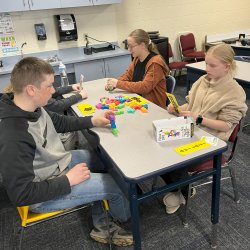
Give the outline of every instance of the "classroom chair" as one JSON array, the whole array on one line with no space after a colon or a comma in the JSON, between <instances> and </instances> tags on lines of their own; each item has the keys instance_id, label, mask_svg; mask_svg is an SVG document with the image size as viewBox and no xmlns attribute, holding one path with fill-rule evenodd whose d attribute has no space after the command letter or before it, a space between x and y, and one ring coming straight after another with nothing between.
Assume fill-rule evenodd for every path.
<instances>
[{"instance_id":1,"label":"classroom chair","mask_svg":"<svg viewBox=\"0 0 250 250\"><path fill-rule=\"evenodd\" d=\"M77 207L58 211L46 213L36 213L29 211L29 206L27 206L17 207L18 212L21 220L21 224L22 228L21 233L19 244L19 249L21 250L22 248L22 242L24 234L24 230L28 227L44 222L45 222L52 219L72 213L79 210L88 208L92 206L92 205L93 204L89 203ZM109 224L109 214L108 216L109 210L108 200L103 200L103 208L105 212L106 222L108 226ZM108 237L109 249L112 249L112 243L111 234L109 230L109 225L108 227Z\"/></svg>"},{"instance_id":2,"label":"classroom chair","mask_svg":"<svg viewBox=\"0 0 250 250\"><path fill-rule=\"evenodd\" d=\"M169 75L166 77L166 88L167 92L173 94L175 88L176 82L176 80L173 76ZM169 101L167 98L166 105L167 107L169 103Z\"/></svg>"},{"instance_id":3,"label":"classroom chair","mask_svg":"<svg viewBox=\"0 0 250 250\"><path fill-rule=\"evenodd\" d=\"M173 73L174 78L176 75L176 73L180 73L178 75L180 76L182 71L185 67L189 62L183 61L177 61L175 60L171 45L172 44L168 43L168 48L169 64L169 68Z\"/></svg>"},{"instance_id":4,"label":"classroom chair","mask_svg":"<svg viewBox=\"0 0 250 250\"><path fill-rule=\"evenodd\" d=\"M179 44L180 54L183 62L184 61L200 61L205 59L205 55L204 51L197 51L196 46L194 35L193 33L186 33L188 34L183 34L179 36Z\"/></svg>"},{"instance_id":5,"label":"classroom chair","mask_svg":"<svg viewBox=\"0 0 250 250\"><path fill-rule=\"evenodd\" d=\"M239 138L240 135L242 130L242 119L241 119L234 129L228 141L228 145L230 149L228 153L228 156L222 155L221 163L222 165L222 171L229 171L229 176L223 177L220 180L231 179L232 186L234 194L234 200L237 204L238 203L240 202L237 184L236 179L235 171L234 167L230 164L233 161L235 154ZM187 215L188 207L190 200L191 192L191 188L193 187L197 188L212 183L212 179L210 176L208 179L199 181L197 185L195 185L189 184L188 190L188 194L186 200L185 213L183 222L184 226L188 226L187 219ZM189 172L190 175L194 175L204 171L208 171L212 169L213 167L213 159L208 159L210 160L205 161L190 169Z\"/></svg>"}]
</instances>

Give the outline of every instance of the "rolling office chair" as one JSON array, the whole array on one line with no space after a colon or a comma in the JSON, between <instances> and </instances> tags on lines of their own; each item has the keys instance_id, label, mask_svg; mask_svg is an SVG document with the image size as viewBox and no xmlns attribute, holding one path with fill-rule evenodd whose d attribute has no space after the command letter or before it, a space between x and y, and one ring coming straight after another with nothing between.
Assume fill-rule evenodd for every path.
<instances>
[{"instance_id":1,"label":"rolling office chair","mask_svg":"<svg viewBox=\"0 0 250 250\"><path fill-rule=\"evenodd\" d=\"M184 61L200 61L205 59L205 53L202 51L197 51L196 46L195 39L193 33L188 33L179 36L179 44L180 54L183 62Z\"/></svg>"},{"instance_id":2,"label":"rolling office chair","mask_svg":"<svg viewBox=\"0 0 250 250\"><path fill-rule=\"evenodd\" d=\"M168 43L168 49L169 63L169 67L172 72L173 70L173 74L174 78L177 72L178 72L180 77L182 69L185 68L186 64L190 63L189 62L183 61L175 61L174 56L171 45L172 44Z\"/></svg>"},{"instance_id":3,"label":"rolling office chair","mask_svg":"<svg viewBox=\"0 0 250 250\"><path fill-rule=\"evenodd\" d=\"M233 159L235 155L235 152L240 134L242 129L242 119L241 119L234 129L228 141L231 147L228 158L223 155L222 156L221 165L222 163L222 171L227 170L229 171L229 176L221 178L221 180L230 179L232 184L234 195L234 199L236 203L240 203L238 189L236 181L235 171L234 167L230 164ZM208 171L212 169L213 167L213 159L208 159L210 160L205 161L198 165L197 165L191 169L190 170L190 175L194 175L204 171ZM188 225L187 220L187 215L188 205L190 200L191 190L192 184L189 184L188 193L186 200L186 203L184 219L183 223L185 227L186 226ZM192 186L194 187L198 187L212 183L211 178L211 176L207 181L201 180L198 185Z\"/></svg>"},{"instance_id":4,"label":"rolling office chair","mask_svg":"<svg viewBox=\"0 0 250 250\"><path fill-rule=\"evenodd\" d=\"M88 208L92 206L91 202L90 204L85 204L77 207L58 211L46 213L34 213L30 211L29 210L29 206L27 206L17 207L18 212L21 219L21 224L22 228L21 233L19 244L19 249L21 250L22 248L22 242L25 228L56 218L79 210ZM106 218L106 224L109 225L109 215L108 216L109 208L108 202L107 200L103 200L103 208L105 212ZM111 234L109 230L109 226L108 227L108 237L109 249L112 249L111 238Z\"/></svg>"}]
</instances>

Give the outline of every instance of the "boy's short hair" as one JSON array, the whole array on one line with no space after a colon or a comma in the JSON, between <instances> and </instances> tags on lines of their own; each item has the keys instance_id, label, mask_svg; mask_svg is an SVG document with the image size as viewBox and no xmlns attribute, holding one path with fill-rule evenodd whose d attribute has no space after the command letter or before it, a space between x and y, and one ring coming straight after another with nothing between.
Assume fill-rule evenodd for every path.
<instances>
[{"instance_id":1,"label":"boy's short hair","mask_svg":"<svg viewBox=\"0 0 250 250\"><path fill-rule=\"evenodd\" d=\"M26 57L18 62L14 67L12 72L10 81L13 88L13 92L17 93L21 93L23 90L23 88L29 84L31 84L39 88L41 83L45 80L45 76L53 74L54 76L54 71L52 66L47 62L45 60L34 57Z\"/></svg>"}]
</instances>

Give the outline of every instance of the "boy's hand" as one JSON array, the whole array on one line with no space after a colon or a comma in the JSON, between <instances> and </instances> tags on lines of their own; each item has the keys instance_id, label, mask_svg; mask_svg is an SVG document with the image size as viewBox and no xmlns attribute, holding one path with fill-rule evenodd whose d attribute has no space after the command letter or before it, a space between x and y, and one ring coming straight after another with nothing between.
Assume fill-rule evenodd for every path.
<instances>
[{"instance_id":1,"label":"boy's hand","mask_svg":"<svg viewBox=\"0 0 250 250\"><path fill-rule=\"evenodd\" d=\"M71 187L72 186L76 185L90 178L90 171L87 166L86 163L80 163L76 165L71 169L70 169L66 175L69 181Z\"/></svg>"},{"instance_id":2,"label":"boy's hand","mask_svg":"<svg viewBox=\"0 0 250 250\"><path fill-rule=\"evenodd\" d=\"M77 84L70 85L72 86L72 90L75 91L76 91L80 92L81 90L81 88L80 83L75 83Z\"/></svg>"},{"instance_id":3,"label":"boy's hand","mask_svg":"<svg viewBox=\"0 0 250 250\"><path fill-rule=\"evenodd\" d=\"M97 115L92 117L91 121L92 121L93 126L99 127L108 125L109 123L110 125L109 115L114 115L114 112L110 111L105 111L107 112L103 112Z\"/></svg>"},{"instance_id":4,"label":"boy's hand","mask_svg":"<svg viewBox=\"0 0 250 250\"><path fill-rule=\"evenodd\" d=\"M82 89L79 93L82 97L82 99L86 99L88 96L88 95L86 91L87 90Z\"/></svg>"}]
</instances>

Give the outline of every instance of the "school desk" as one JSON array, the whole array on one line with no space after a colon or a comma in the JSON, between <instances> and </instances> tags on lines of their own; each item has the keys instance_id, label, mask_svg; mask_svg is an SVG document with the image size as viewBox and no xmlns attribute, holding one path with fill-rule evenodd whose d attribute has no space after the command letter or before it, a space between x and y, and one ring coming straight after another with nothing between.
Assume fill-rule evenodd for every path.
<instances>
[{"instance_id":1,"label":"school desk","mask_svg":"<svg viewBox=\"0 0 250 250\"><path fill-rule=\"evenodd\" d=\"M249 72L250 68L250 62L236 61L237 68L237 72L234 78L244 89L246 93L247 99L250 99L250 76ZM206 74L205 67L205 61L200 61L202 62L198 62L186 65L187 71L187 80L186 78L187 94L191 86L191 85L203 75Z\"/></svg>"},{"instance_id":2,"label":"school desk","mask_svg":"<svg viewBox=\"0 0 250 250\"><path fill-rule=\"evenodd\" d=\"M137 111L133 114L124 113L123 115L116 116L116 124L119 131L117 136L113 135L110 127L91 129L100 137L100 144L98 147L98 151L104 162L105 162L109 172L123 191L127 196L131 205L132 229L134 240L134 249L141 249L141 241L139 225L139 204L145 200L170 191L198 180L209 176L213 176L212 194L211 217L213 237L211 237L212 245L216 245L216 228L219 218L219 204L220 188L221 166L221 155L227 149L227 145L224 141L219 140L217 146L212 146L190 154L185 156L181 156L174 151L175 148L198 140L203 136L209 136L209 134L197 127L195 129L195 135L190 139L177 140L169 142L157 143L153 131L152 121L172 117L166 110L159 107L152 103L149 103L149 113L144 113ZM153 190L142 194L138 192L137 185L144 181L178 169L194 164L211 157L214 157L214 166L213 170L193 176L165 186L156 188ZM101 79L84 83L84 88L87 90L88 98L82 102L95 106L101 97L113 97L124 94L131 96L135 96L124 91L116 89L111 93L103 89L108 79ZM77 116L83 116L76 104L71 107ZM96 110L95 114L104 111ZM164 209L162 212L164 217Z\"/></svg>"}]
</instances>

